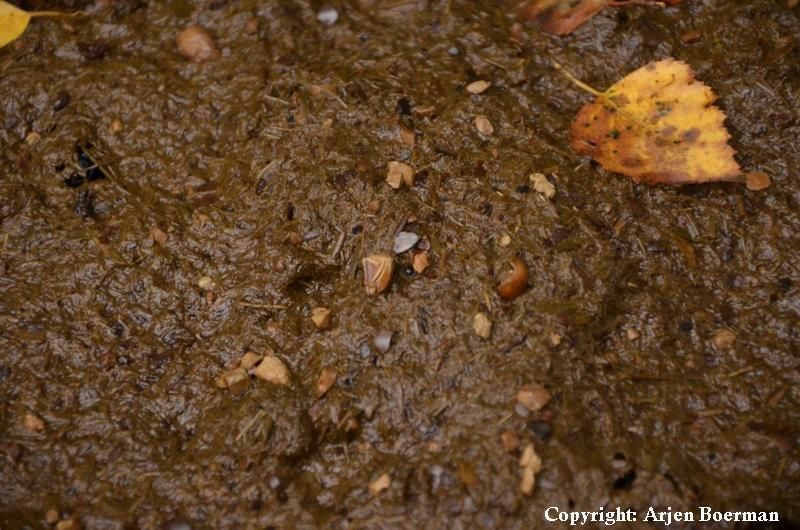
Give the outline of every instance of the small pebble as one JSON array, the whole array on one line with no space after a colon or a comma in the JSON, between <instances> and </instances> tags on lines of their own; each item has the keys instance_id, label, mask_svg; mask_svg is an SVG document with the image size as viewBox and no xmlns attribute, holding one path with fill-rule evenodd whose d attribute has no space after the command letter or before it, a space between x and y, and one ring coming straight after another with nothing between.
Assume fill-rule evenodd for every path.
<instances>
[{"instance_id":1,"label":"small pebble","mask_svg":"<svg viewBox=\"0 0 800 530\"><path fill-rule=\"evenodd\" d=\"M324 307L317 307L311 310L311 319L316 327L321 330L328 329L330 325L331 321L331 312L328 308Z\"/></svg>"},{"instance_id":2,"label":"small pebble","mask_svg":"<svg viewBox=\"0 0 800 530\"><path fill-rule=\"evenodd\" d=\"M256 376L270 383L286 386L290 385L291 378L290 373L287 367L278 357L272 356L266 356L256 368L253 373Z\"/></svg>"},{"instance_id":3,"label":"small pebble","mask_svg":"<svg viewBox=\"0 0 800 530\"><path fill-rule=\"evenodd\" d=\"M548 199L552 199L555 195L556 191L554 186L543 173L534 173L530 175L530 180L533 185L534 189Z\"/></svg>"},{"instance_id":4,"label":"small pebble","mask_svg":"<svg viewBox=\"0 0 800 530\"><path fill-rule=\"evenodd\" d=\"M389 474L385 473L379 477L369 484L369 490L372 495L375 496L379 495L381 492L387 489L391 486L391 478Z\"/></svg>"},{"instance_id":5,"label":"small pebble","mask_svg":"<svg viewBox=\"0 0 800 530\"><path fill-rule=\"evenodd\" d=\"M458 48L454 46L450 46L447 51L449 55L454 57L459 55L460 52Z\"/></svg>"},{"instance_id":6,"label":"small pebble","mask_svg":"<svg viewBox=\"0 0 800 530\"><path fill-rule=\"evenodd\" d=\"M482 115L475 116L474 122L476 129L481 133L485 135L493 135L494 129L490 121L486 116Z\"/></svg>"},{"instance_id":7,"label":"small pebble","mask_svg":"<svg viewBox=\"0 0 800 530\"><path fill-rule=\"evenodd\" d=\"M199 25L194 24L189 26L179 33L176 39L179 52L187 58L195 62L204 62L218 57L219 53L211 33L206 29Z\"/></svg>"},{"instance_id":8,"label":"small pebble","mask_svg":"<svg viewBox=\"0 0 800 530\"><path fill-rule=\"evenodd\" d=\"M476 94L474 95L480 94L484 92L492 86L491 82L484 80L479 80L471 83L467 85L466 90L471 94Z\"/></svg>"},{"instance_id":9,"label":"small pebble","mask_svg":"<svg viewBox=\"0 0 800 530\"><path fill-rule=\"evenodd\" d=\"M490 337L492 329L492 322L487 314L483 312L479 312L474 315L473 322L473 329L476 335L483 339L487 339Z\"/></svg>"},{"instance_id":10,"label":"small pebble","mask_svg":"<svg viewBox=\"0 0 800 530\"><path fill-rule=\"evenodd\" d=\"M321 397L328 392L328 391L335 383L337 379L337 373L335 369L331 368L324 368L321 372L316 384L317 398Z\"/></svg>"},{"instance_id":11,"label":"small pebble","mask_svg":"<svg viewBox=\"0 0 800 530\"><path fill-rule=\"evenodd\" d=\"M412 232L401 231L395 236L393 250L396 255L401 254L413 248L420 239L420 236Z\"/></svg>"},{"instance_id":12,"label":"small pebble","mask_svg":"<svg viewBox=\"0 0 800 530\"><path fill-rule=\"evenodd\" d=\"M517 401L530 411L535 412L541 409L549 403L552 397L550 392L543 386L539 384L529 384L521 387L518 392L516 397Z\"/></svg>"},{"instance_id":13,"label":"small pebble","mask_svg":"<svg viewBox=\"0 0 800 530\"><path fill-rule=\"evenodd\" d=\"M339 14L337 10L333 7L329 6L325 6L320 9L317 14L317 20L321 23L327 25L331 25L335 24L338 19Z\"/></svg>"},{"instance_id":14,"label":"small pebble","mask_svg":"<svg viewBox=\"0 0 800 530\"><path fill-rule=\"evenodd\" d=\"M373 339L373 345L382 353L386 353L389 349L391 345L391 341L393 333L388 330L380 330Z\"/></svg>"},{"instance_id":15,"label":"small pebble","mask_svg":"<svg viewBox=\"0 0 800 530\"><path fill-rule=\"evenodd\" d=\"M29 431L34 432L42 432L45 428L45 424L43 420L36 415L29 412L25 414L23 422L24 427Z\"/></svg>"}]
</instances>

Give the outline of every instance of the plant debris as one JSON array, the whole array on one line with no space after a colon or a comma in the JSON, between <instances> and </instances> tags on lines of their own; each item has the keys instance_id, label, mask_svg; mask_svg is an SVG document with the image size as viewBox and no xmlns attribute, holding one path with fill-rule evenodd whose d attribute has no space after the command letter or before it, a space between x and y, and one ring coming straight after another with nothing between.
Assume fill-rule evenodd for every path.
<instances>
[{"instance_id":1,"label":"plant debris","mask_svg":"<svg viewBox=\"0 0 800 530\"><path fill-rule=\"evenodd\" d=\"M375 496L379 495L383 491L387 489L391 486L391 478L388 473L384 473L376 479L369 484L369 490L372 495Z\"/></svg>"},{"instance_id":2,"label":"plant debris","mask_svg":"<svg viewBox=\"0 0 800 530\"><path fill-rule=\"evenodd\" d=\"M487 116L479 115L475 117L474 121L476 129L482 134L487 135L492 135L494 132L494 128Z\"/></svg>"},{"instance_id":3,"label":"plant debris","mask_svg":"<svg viewBox=\"0 0 800 530\"><path fill-rule=\"evenodd\" d=\"M316 386L317 397L319 398L326 394L330 388L334 385L337 379L337 373L335 369L331 368L324 368L317 379Z\"/></svg>"},{"instance_id":4,"label":"plant debris","mask_svg":"<svg viewBox=\"0 0 800 530\"><path fill-rule=\"evenodd\" d=\"M552 199L555 195L556 191L554 186L543 173L534 173L530 175L530 180L533 185L535 191L542 194L546 199Z\"/></svg>"},{"instance_id":5,"label":"plant debris","mask_svg":"<svg viewBox=\"0 0 800 530\"><path fill-rule=\"evenodd\" d=\"M321 330L328 329L330 325L331 321L331 312L328 308L324 307L317 307L312 309L310 317L316 328Z\"/></svg>"},{"instance_id":6,"label":"plant debris","mask_svg":"<svg viewBox=\"0 0 800 530\"><path fill-rule=\"evenodd\" d=\"M386 182L394 189L399 189L404 184L409 187L413 187L414 183L414 169L409 165L401 162L393 161L387 162L387 171Z\"/></svg>"},{"instance_id":7,"label":"plant debris","mask_svg":"<svg viewBox=\"0 0 800 530\"><path fill-rule=\"evenodd\" d=\"M368 295L375 295L384 292L389 286L392 279L394 268L394 261L392 257L384 254L375 254L361 260L364 276L364 284Z\"/></svg>"},{"instance_id":8,"label":"plant debris","mask_svg":"<svg viewBox=\"0 0 800 530\"><path fill-rule=\"evenodd\" d=\"M591 156L607 170L630 176L635 180L653 184L663 183L672 185L737 179L741 172L734 158L735 151L727 144L730 135L724 126L725 114L712 104L716 97L710 88L695 79L693 70L685 63L672 58L650 63L628 75L601 94L573 78L579 85L598 96L595 101L584 106L573 121L571 128L571 145L577 153Z\"/></svg>"},{"instance_id":9,"label":"plant debris","mask_svg":"<svg viewBox=\"0 0 800 530\"><path fill-rule=\"evenodd\" d=\"M532 0L523 5L519 15L522 20L533 22L546 31L558 35L567 35L589 19L608 7L621 7L637 4L659 6L666 4L671 5L679 3L683 0Z\"/></svg>"}]
</instances>

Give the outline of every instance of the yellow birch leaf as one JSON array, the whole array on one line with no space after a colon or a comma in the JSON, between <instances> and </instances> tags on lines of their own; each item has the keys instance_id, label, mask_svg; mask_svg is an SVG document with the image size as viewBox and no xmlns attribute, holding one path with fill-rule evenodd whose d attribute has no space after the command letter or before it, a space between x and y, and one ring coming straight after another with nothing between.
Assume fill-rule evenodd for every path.
<instances>
[{"instance_id":1,"label":"yellow birch leaf","mask_svg":"<svg viewBox=\"0 0 800 530\"><path fill-rule=\"evenodd\" d=\"M741 171L734 157L735 152L727 143L730 136L724 125L725 114L712 103L717 99L710 87L695 79L694 71L685 63L672 58L650 63L628 75L601 94L576 80L582 86L597 95L596 100L582 108L571 125L571 146L577 153L591 156L607 170L630 176L635 180L653 184L663 183L676 185L724 180L737 181Z\"/></svg>"},{"instance_id":2,"label":"yellow birch leaf","mask_svg":"<svg viewBox=\"0 0 800 530\"><path fill-rule=\"evenodd\" d=\"M0 48L11 42L20 36L25 30L33 17L59 17L70 16L73 14L50 11L40 11L28 12L18 8L5 1L0 0Z\"/></svg>"},{"instance_id":3,"label":"yellow birch leaf","mask_svg":"<svg viewBox=\"0 0 800 530\"><path fill-rule=\"evenodd\" d=\"M30 21L31 17L30 13L22 10L4 1L0 0L0 48L19 37L26 29Z\"/></svg>"}]
</instances>

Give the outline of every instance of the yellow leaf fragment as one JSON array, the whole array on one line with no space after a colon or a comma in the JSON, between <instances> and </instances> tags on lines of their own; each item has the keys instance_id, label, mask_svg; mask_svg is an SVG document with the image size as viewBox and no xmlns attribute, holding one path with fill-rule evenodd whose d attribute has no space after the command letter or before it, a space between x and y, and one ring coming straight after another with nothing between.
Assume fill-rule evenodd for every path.
<instances>
[{"instance_id":1,"label":"yellow leaf fragment","mask_svg":"<svg viewBox=\"0 0 800 530\"><path fill-rule=\"evenodd\" d=\"M607 170L627 175L638 181L654 184L663 183L676 185L725 180L738 180L741 170L734 158L735 152L727 143L730 136L724 125L725 114L712 104L717 99L711 88L696 79L692 67L673 58L649 63L625 77L582 108L571 125L571 146L577 153L591 156Z\"/></svg>"},{"instance_id":2,"label":"yellow leaf fragment","mask_svg":"<svg viewBox=\"0 0 800 530\"><path fill-rule=\"evenodd\" d=\"M31 14L16 7L4 1L0 0L0 48L16 39L26 30L31 18Z\"/></svg>"}]
</instances>

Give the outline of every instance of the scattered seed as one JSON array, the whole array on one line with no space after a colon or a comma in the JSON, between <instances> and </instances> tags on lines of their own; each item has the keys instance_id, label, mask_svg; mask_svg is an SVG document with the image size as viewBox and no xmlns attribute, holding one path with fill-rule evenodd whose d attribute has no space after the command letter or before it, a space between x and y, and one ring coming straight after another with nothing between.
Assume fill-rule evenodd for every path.
<instances>
[{"instance_id":1,"label":"scattered seed","mask_svg":"<svg viewBox=\"0 0 800 530\"><path fill-rule=\"evenodd\" d=\"M549 403L552 398L551 393L543 386L539 384L529 384L521 387L518 392L516 398L518 402L531 412L535 412L540 410Z\"/></svg>"},{"instance_id":2,"label":"scattered seed","mask_svg":"<svg viewBox=\"0 0 800 530\"><path fill-rule=\"evenodd\" d=\"M516 451L520 444L519 436L512 430L505 430L501 435L501 442L505 451L509 453Z\"/></svg>"},{"instance_id":3,"label":"scattered seed","mask_svg":"<svg viewBox=\"0 0 800 530\"><path fill-rule=\"evenodd\" d=\"M415 133L411 130L404 127L400 127L400 135L401 141L409 147L413 147L415 144Z\"/></svg>"},{"instance_id":4,"label":"scattered seed","mask_svg":"<svg viewBox=\"0 0 800 530\"><path fill-rule=\"evenodd\" d=\"M379 477L369 484L369 490L372 495L375 496L379 495L381 492L387 489L391 486L391 478L389 474L385 473Z\"/></svg>"},{"instance_id":5,"label":"scattered seed","mask_svg":"<svg viewBox=\"0 0 800 530\"><path fill-rule=\"evenodd\" d=\"M500 245L503 247L507 247L511 243L512 239L510 235L509 234L505 234L501 237L500 241Z\"/></svg>"},{"instance_id":6,"label":"scattered seed","mask_svg":"<svg viewBox=\"0 0 800 530\"><path fill-rule=\"evenodd\" d=\"M534 190L538 192L548 199L552 199L555 195L556 191L554 186L543 173L532 173L529 178L534 188Z\"/></svg>"},{"instance_id":7,"label":"scattered seed","mask_svg":"<svg viewBox=\"0 0 800 530\"><path fill-rule=\"evenodd\" d=\"M109 126L109 130L112 134L116 134L122 132L124 129L124 125L122 121L118 119L114 118Z\"/></svg>"},{"instance_id":8,"label":"scattered seed","mask_svg":"<svg viewBox=\"0 0 800 530\"><path fill-rule=\"evenodd\" d=\"M335 24L338 19L339 14L337 10L333 7L329 6L325 6L320 9L317 14L317 20L321 23L327 25L331 25Z\"/></svg>"},{"instance_id":9,"label":"scattered seed","mask_svg":"<svg viewBox=\"0 0 800 530\"><path fill-rule=\"evenodd\" d=\"M525 495L532 495L535 484L535 476L541 469L541 460L536 453L532 444L528 444L523 451L519 464L522 469L522 476L520 482L520 491Z\"/></svg>"},{"instance_id":10,"label":"scattered seed","mask_svg":"<svg viewBox=\"0 0 800 530\"><path fill-rule=\"evenodd\" d=\"M466 90L471 94L480 94L486 91L492 84L491 82L484 80L477 80L467 85Z\"/></svg>"},{"instance_id":11,"label":"scattered seed","mask_svg":"<svg viewBox=\"0 0 800 530\"><path fill-rule=\"evenodd\" d=\"M216 385L219 388L227 388L238 394L242 390L246 387L249 382L249 377L245 368L240 367L225 372L217 378Z\"/></svg>"},{"instance_id":12,"label":"scattered seed","mask_svg":"<svg viewBox=\"0 0 800 530\"><path fill-rule=\"evenodd\" d=\"M393 250L396 255L401 254L413 248L420 239L420 236L412 232L400 231L395 237Z\"/></svg>"},{"instance_id":13,"label":"scattered seed","mask_svg":"<svg viewBox=\"0 0 800 530\"><path fill-rule=\"evenodd\" d=\"M34 145L40 141L41 140L41 136L36 132L31 132L26 136L25 140L28 145Z\"/></svg>"},{"instance_id":14,"label":"scattered seed","mask_svg":"<svg viewBox=\"0 0 800 530\"><path fill-rule=\"evenodd\" d=\"M215 289L216 285L212 278L208 276L204 276L199 278L197 282L197 286L201 289L205 291L211 291Z\"/></svg>"},{"instance_id":15,"label":"scattered seed","mask_svg":"<svg viewBox=\"0 0 800 530\"><path fill-rule=\"evenodd\" d=\"M770 186L771 182L770 176L766 173L762 172L750 172L745 175L746 179L746 185L748 190L754 191L758 191L766 189Z\"/></svg>"},{"instance_id":16,"label":"scattered seed","mask_svg":"<svg viewBox=\"0 0 800 530\"><path fill-rule=\"evenodd\" d=\"M491 123L487 117L483 115L479 115L475 117L474 122L476 129L481 133L485 135L493 135L494 129Z\"/></svg>"},{"instance_id":17,"label":"scattered seed","mask_svg":"<svg viewBox=\"0 0 800 530\"><path fill-rule=\"evenodd\" d=\"M551 345L551 346L556 347L560 345L562 341L562 339L561 335L555 332L550 332L549 337L549 341Z\"/></svg>"},{"instance_id":18,"label":"scattered seed","mask_svg":"<svg viewBox=\"0 0 800 530\"><path fill-rule=\"evenodd\" d=\"M33 413L27 412L25 415L23 422L24 426L28 431L35 432L42 432L45 428L45 424L43 420Z\"/></svg>"},{"instance_id":19,"label":"scattered seed","mask_svg":"<svg viewBox=\"0 0 800 530\"><path fill-rule=\"evenodd\" d=\"M158 225L154 224L150 227L149 233L153 241L161 246L165 246L167 239L167 235Z\"/></svg>"},{"instance_id":20,"label":"scattered seed","mask_svg":"<svg viewBox=\"0 0 800 530\"><path fill-rule=\"evenodd\" d=\"M474 315L473 322L473 328L476 335L484 339L488 339L490 337L492 329L492 322L487 314L483 312L479 312Z\"/></svg>"},{"instance_id":21,"label":"scattered seed","mask_svg":"<svg viewBox=\"0 0 800 530\"><path fill-rule=\"evenodd\" d=\"M206 29L199 25L194 24L189 26L179 33L176 39L179 52L187 58L195 62L204 62L218 57L219 53L211 33Z\"/></svg>"},{"instance_id":22,"label":"scattered seed","mask_svg":"<svg viewBox=\"0 0 800 530\"><path fill-rule=\"evenodd\" d=\"M328 391L335 383L337 379L337 373L335 369L331 368L324 368L321 372L316 384L317 398L321 397L328 392Z\"/></svg>"},{"instance_id":23,"label":"scattered seed","mask_svg":"<svg viewBox=\"0 0 800 530\"><path fill-rule=\"evenodd\" d=\"M285 243L289 243L296 246L301 244L304 239L299 233L294 231L290 231L284 236L283 241Z\"/></svg>"},{"instance_id":24,"label":"scattered seed","mask_svg":"<svg viewBox=\"0 0 800 530\"><path fill-rule=\"evenodd\" d=\"M627 328L625 331L627 339L631 341L638 339L640 335L639 331L634 328Z\"/></svg>"},{"instance_id":25,"label":"scattered seed","mask_svg":"<svg viewBox=\"0 0 800 530\"><path fill-rule=\"evenodd\" d=\"M321 330L327 329L330 325L331 321L331 312L328 308L324 307L317 307L311 310L311 319L316 327Z\"/></svg>"},{"instance_id":26,"label":"scattered seed","mask_svg":"<svg viewBox=\"0 0 800 530\"><path fill-rule=\"evenodd\" d=\"M685 33L681 36L681 42L684 44L689 44L697 42L702 38L702 32L698 30L692 30Z\"/></svg>"},{"instance_id":27,"label":"scattered seed","mask_svg":"<svg viewBox=\"0 0 800 530\"><path fill-rule=\"evenodd\" d=\"M55 101L53 105L53 111L58 112L64 109L71 101L71 96L66 90L62 90L57 93Z\"/></svg>"},{"instance_id":28,"label":"scattered seed","mask_svg":"<svg viewBox=\"0 0 800 530\"><path fill-rule=\"evenodd\" d=\"M472 465L467 462L459 462L458 467L458 476L462 483L469 487L474 487L478 485L479 481L476 473Z\"/></svg>"},{"instance_id":29,"label":"scattered seed","mask_svg":"<svg viewBox=\"0 0 800 530\"><path fill-rule=\"evenodd\" d=\"M376 199L371 201L366 205L366 212L372 215L375 215L380 211L381 207L381 201Z\"/></svg>"},{"instance_id":30,"label":"scattered seed","mask_svg":"<svg viewBox=\"0 0 800 530\"><path fill-rule=\"evenodd\" d=\"M733 332L727 329L719 329L714 333L713 340L715 347L719 350L725 350L731 348L735 342L736 336Z\"/></svg>"},{"instance_id":31,"label":"scattered seed","mask_svg":"<svg viewBox=\"0 0 800 530\"><path fill-rule=\"evenodd\" d=\"M498 286L498 291L501 297L507 300L511 300L521 295L527 288L529 276L527 267L523 261L518 258L514 258L511 263L513 269L511 272L503 276Z\"/></svg>"},{"instance_id":32,"label":"scattered seed","mask_svg":"<svg viewBox=\"0 0 800 530\"><path fill-rule=\"evenodd\" d=\"M387 289L390 285L394 269L394 262L391 256L380 254L375 254L361 260L364 274L364 284L368 295L375 295L381 293Z\"/></svg>"},{"instance_id":33,"label":"scattered seed","mask_svg":"<svg viewBox=\"0 0 800 530\"><path fill-rule=\"evenodd\" d=\"M404 182L409 187L413 187L414 183L414 169L409 165L401 162L391 161L387 163L387 173L386 182L394 189L399 189Z\"/></svg>"},{"instance_id":34,"label":"scattered seed","mask_svg":"<svg viewBox=\"0 0 800 530\"><path fill-rule=\"evenodd\" d=\"M77 519L71 518L67 519L64 519L58 522L55 526L55 530L81 530L81 524Z\"/></svg>"},{"instance_id":35,"label":"scattered seed","mask_svg":"<svg viewBox=\"0 0 800 530\"><path fill-rule=\"evenodd\" d=\"M245 370L249 370L258 364L264 356L254 352L246 352L241 358L238 366Z\"/></svg>"},{"instance_id":36,"label":"scattered seed","mask_svg":"<svg viewBox=\"0 0 800 530\"><path fill-rule=\"evenodd\" d=\"M420 253L415 253L412 259L412 267L417 274L421 274L428 268L429 264L428 252L418 252Z\"/></svg>"},{"instance_id":37,"label":"scattered seed","mask_svg":"<svg viewBox=\"0 0 800 530\"><path fill-rule=\"evenodd\" d=\"M245 26L245 31L249 34L254 34L258 31L259 27L259 20L256 16L248 20Z\"/></svg>"},{"instance_id":38,"label":"scattered seed","mask_svg":"<svg viewBox=\"0 0 800 530\"><path fill-rule=\"evenodd\" d=\"M272 356L266 356L256 368L253 373L256 376L268 382L279 385L288 386L291 379L289 370L283 362L278 357Z\"/></svg>"},{"instance_id":39,"label":"scattered seed","mask_svg":"<svg viewBox=\"0 0 800 530\"><path fill-rule=\"evenodd\" d=\"M60 517L58 510L54 509L48 509L45 515L45 520L47 524L53 525L59 521Z\"/></svg>"},{"instance_id":40,"label":"scattered seed","mask_svg":"<svg viewBox=\"0 0 800 530\"><path fill-rule=\"evenodd\" d=\"M378 332L373 339L373 345L382 353L386 353L389 349L391 345L392 335L393 335L392 331L383 329Z\"/></svg>"}]
</instances>

